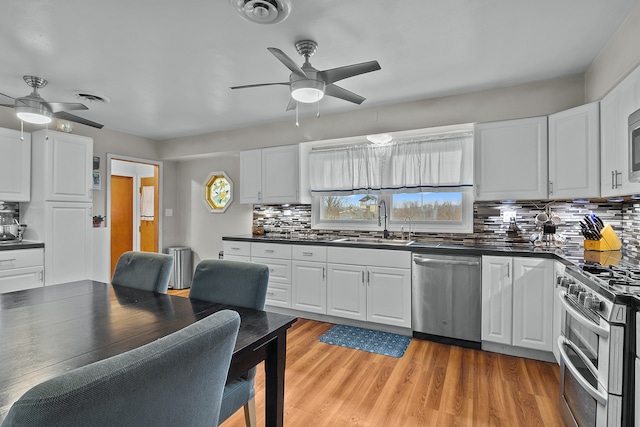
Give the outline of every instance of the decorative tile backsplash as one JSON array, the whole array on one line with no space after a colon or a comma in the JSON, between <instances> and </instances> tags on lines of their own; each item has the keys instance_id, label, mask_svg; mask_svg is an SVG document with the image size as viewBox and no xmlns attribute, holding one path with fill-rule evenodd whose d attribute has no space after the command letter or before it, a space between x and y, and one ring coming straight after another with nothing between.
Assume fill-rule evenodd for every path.
<instances>
[{"instance_id":1,"label":"decorative tile backsplash","mask_svg":"<svg viewBox=\"0 0 640 427\"><path fill-rule=\"evenodd\" d=\"M413 233L412 238L419 241L437 243L487 244L521 246L531 246L529 238L536 230L535 217L546 210L561 219L555 232L565 238L564 246L582 247L583 243L579 222L586 214L594 213L606 223L610 224L623 243L623 249L637 253L640 242L640 201L631 200L626 202L613 203L604 201L585 204L559 201L553 202L532 201L512 203L490 202L475 202L474 207L474 233ZM263 226L266 235L320 238L330 238L344 236L369 236L382 237L382 231L311 230L311 205L254 205L253 226ZM515 211L515 229L512 223L503 221L502 212Z\"/></svg>"}]
</instances>

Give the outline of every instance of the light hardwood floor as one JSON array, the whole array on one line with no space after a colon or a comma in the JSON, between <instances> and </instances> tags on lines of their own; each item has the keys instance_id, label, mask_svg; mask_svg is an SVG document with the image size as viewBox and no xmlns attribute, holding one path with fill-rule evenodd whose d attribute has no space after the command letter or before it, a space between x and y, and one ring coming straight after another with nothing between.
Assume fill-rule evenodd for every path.
<instances>
[{"instance_id":1,"label":"light hardwood floor","mask_svg":"<svg viewBox=\"0 0 640 427\"><path fill-rule=\"evenodd\" d=\"M559 370L556 364L445 345L432 342L413 339L402 359L389 357L318 342L318 338L333 325L300 318L288 332L288 344L285 393L285 425L293 427L340 426L382 426L387 427L434 426L563 426L557 407L559 384ZM259 365L256 381L256 403L258 426L264 425L264 369ZM224 423L222 427L244 427L244 411L240 410ZM189 290L170 293L187 296Z\"/></svg>"}]
</instances>

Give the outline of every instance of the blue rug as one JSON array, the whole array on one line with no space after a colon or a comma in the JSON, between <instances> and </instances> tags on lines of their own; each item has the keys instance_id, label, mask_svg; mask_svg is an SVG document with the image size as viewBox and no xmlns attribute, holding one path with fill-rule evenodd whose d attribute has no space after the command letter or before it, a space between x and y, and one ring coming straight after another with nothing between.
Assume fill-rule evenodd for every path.
<instances>
[{"instance_id":1,"label":"blue rug","mask_svg":"<svg viewBox=\"0 0 640 427\"><path fill-rule=\"evenodd\" d=\"M394 357L398 358L403 356L410 342L411 338L407 336L355 327L343 325L335 325L318 339L322 342L365 351Z\"/></svg>"}]
</instances>

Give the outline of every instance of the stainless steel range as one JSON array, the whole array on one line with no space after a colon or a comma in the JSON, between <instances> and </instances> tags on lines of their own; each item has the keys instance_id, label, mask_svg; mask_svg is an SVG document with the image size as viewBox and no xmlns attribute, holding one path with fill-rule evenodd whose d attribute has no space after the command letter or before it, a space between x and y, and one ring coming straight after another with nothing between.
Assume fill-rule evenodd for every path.
<instances>
[{"instance_id":1,"label":"stainless steel range","mask_svg":"<svg viewBox=\"0 0 640 427\"><path fill-rule=\"evenodd\" d=\"M594 263L585 263L579 267L568 267L558 283L564 288L559 294L562 311L561 335L558 341L560 352L560 400L567 424L579 426L613 427L633 425L634 407L635 307L634 295L640 295L640 270L602 265Z\"/></svg>"}]
</instances>

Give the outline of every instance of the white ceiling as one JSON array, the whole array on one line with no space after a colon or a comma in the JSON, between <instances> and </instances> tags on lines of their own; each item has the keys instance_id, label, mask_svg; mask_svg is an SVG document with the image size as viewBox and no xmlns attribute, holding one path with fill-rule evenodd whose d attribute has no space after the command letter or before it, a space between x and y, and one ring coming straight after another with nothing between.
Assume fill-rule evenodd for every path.
<instances>
[{"instance_id":1,"label":"white ceiling","mask_svg":"<svg viewBox=\"0 0 640 427\"><path fill-rule=\"evenodd\" d=\"M301 65L303 61L293 44L300 39L314 39L319 49L310 62L320 70L373 60L379 61L382 70L340 81L339 85L368 99L360 106L327 96L320 103L321 113L325 114L518 84L584 72L640 0L400 0L292 0L291 16L279 24L262 25L244 21L225 0L3 0L0 16L0 92L16 97L28 95L30 88L23 82L22 75L35 75L47 79L50 84L39 92L47 101L76 102L75 91L84 91L110 98L109 104L87 103L91 110L75 114L104 124L106 128L159 140L244 127L256 124L294 120L295 111L285 112L290 93L284 85L230 91L229 86L257 83L287 81L290 73L266 48L276 46ZM316 114L315 106L303 105L301 116Z\"/></svg>"}]
</instances>

